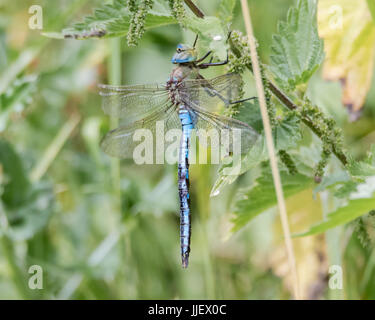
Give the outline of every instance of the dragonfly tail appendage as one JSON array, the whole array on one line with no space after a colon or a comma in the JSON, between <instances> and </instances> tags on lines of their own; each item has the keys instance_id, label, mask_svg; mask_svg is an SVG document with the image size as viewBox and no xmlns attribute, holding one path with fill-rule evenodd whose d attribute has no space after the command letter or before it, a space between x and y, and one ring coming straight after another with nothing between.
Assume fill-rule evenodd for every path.
<instances>
[{"instance_id":1,"label":"dragonfly tail appendage","mask_svg":"<svg viewBox=\"0 0 375 320\"><path fill-rule=\"evenodd\" d=\"M188 266L189 258L189 253L186 253L181 256L182 258L182 266L185 270Z\"/></svg>"}]
</instances>

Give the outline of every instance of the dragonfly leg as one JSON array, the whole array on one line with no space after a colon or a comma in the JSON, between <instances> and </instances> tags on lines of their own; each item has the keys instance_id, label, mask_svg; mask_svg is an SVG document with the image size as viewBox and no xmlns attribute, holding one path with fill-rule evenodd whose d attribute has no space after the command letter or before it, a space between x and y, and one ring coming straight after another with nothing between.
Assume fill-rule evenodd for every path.
<instances>
[{"instance_id":1,"label":"dragonfly leg","mask_svg":"<svg viewBox=\"0 0 375 320\"><path fill-rule=\"evenodd\" d=\"M232 31L231 29L228 33L227 40L226 41L228 42L232 33Z\"/></svg>"},{"instance_id":2,"label":"dragonfly leg","mask_svg":"<svg viewBox=\"0 0 375 320\"><path fill-rule=\"evenodd\" d=\"M256 97L249 97L251 98L247 98L235 101L229 101L229 104L235 104L240 103L251 100L255 99L259 99Z\"/></svg>"},{"instance_id":3,"label":"dragonfly leg","mask_svg":"<svg viewBox=\"0 0 375 320\"><path fill-rule=\"evenodd\" d=\"M208 63L204 63L197 65L198 68L203 69L213 66L221 66L227 64L229 61L228 53L227 52L227 57L225 61L217 62L213 63L211 62L212 60Z\"/></svg>"},{"instance_id":4,"label":"dragonfly leg","mask_svg":"<svg viewBox=\"0 0 375 320\"><path fill-rule=\"evenodd\" d=\"M194 62L199 63L206 59L212 52L213 51L210 51L208 52L201 58ZM212 58L211 59L212 61Z\"/></svg>"}]
</instances>

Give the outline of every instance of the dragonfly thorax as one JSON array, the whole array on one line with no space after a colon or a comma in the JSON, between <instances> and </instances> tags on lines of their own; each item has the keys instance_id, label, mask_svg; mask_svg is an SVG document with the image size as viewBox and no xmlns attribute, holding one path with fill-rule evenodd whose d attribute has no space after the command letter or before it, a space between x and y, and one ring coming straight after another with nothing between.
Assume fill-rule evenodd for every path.
<instances>
[{"instance_id":1,"label":"dragonfly thorax","mask_svg":"<svg viewBox=\"0 0 375 320\"><path fill-rule=\"evenodd\" d=\"M177 68L173 69L173 70L169 79L166 86L167 90L168 90L171 101L174 104L180 104L181 102L180 96L179 94L179 90L184 84L184 80L188 79L192 79L196 78L197 74L197 70L191 66L185 65L179 65Z\"/></svg>"},{"instance_id":2,"label":"dragonfly thorax","mask_svg":"<svg viewBox=\"0 0 375 320\"><path fill-rule=\"evenodd\" d=\"M190 78L196 78L198 71L193 65L179 65L179 66L172 70L171 77L170 75L170 80L175 81L181 81Z\"/></svg>"}]
</instances>

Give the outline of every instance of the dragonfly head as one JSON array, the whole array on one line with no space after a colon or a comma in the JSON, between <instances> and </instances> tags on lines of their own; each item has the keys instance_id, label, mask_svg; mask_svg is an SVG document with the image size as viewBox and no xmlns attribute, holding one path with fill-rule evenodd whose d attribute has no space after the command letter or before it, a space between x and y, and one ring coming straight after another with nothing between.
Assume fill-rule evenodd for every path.
<instances>
[{"instance_id":1,"label":"dragonfly head","mask_svg":"<svg viewBox=\"0 0 375 320\"><path fill-rule=\"evenodd\" d=\"M176 52L172 58L172 63L176 64L193 62L197 60L197 53L194 47L191 47L187 45L183 44L179 44L177 47Z\"/></svg>"}]
</instances>

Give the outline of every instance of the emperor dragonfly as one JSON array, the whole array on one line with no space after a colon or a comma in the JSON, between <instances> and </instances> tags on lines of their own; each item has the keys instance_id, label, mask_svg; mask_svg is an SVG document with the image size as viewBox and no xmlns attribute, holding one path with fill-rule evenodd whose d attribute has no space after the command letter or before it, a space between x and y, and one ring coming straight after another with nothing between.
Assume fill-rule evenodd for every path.
<instances>
[{"instance_id":1,"label":"emperor dragonfly","mask_svg":"<svg viewBox=\"0 0 375 320\"><path fill-rule=\"evenodd\" d=\"M189 149L191 136L193 128L208 130L213 128L220 131L227 130L230 138L234 139L234 130L241 130L240 150L242 154L247 154L254 144L258 136L257 132L244 122L217 114L217 107L220 103L226 105L242 102L249 99L239 100L239 87L241 79L238 74L230 73L208 80L199 73L200 69L227 64L228 60L221 62L212 63L212 57L209 63L202 63L211 53L210 51L199 60L194 42L193 47L179 43L171 62L178 65L173 70L166 84L136 85L125 85L117 86L99 84L100 94L103 98L103 109L105 113L123 119L123 126L109 132L104 138L101 145L103 150L109 155L122 158L132 158L134 149L139 145L134 139L134 133L139 129L145 128L156 134L155 122L163 121L167 130L177 128L182 131L180 142L178 165L178 182L180 206L180 239L182 266L187 268L190 249L191 227L190 197L189 190Z\"/></svg>"}]
</instances>

